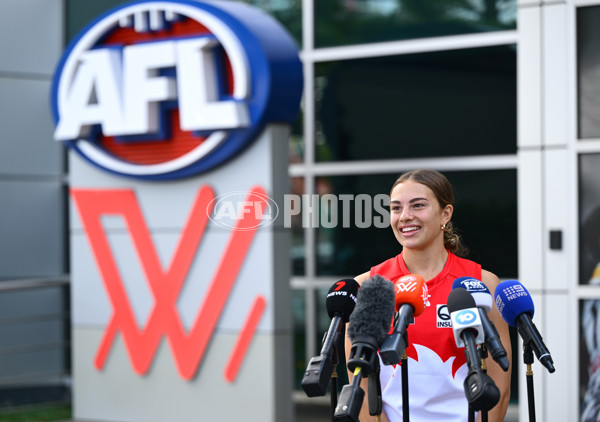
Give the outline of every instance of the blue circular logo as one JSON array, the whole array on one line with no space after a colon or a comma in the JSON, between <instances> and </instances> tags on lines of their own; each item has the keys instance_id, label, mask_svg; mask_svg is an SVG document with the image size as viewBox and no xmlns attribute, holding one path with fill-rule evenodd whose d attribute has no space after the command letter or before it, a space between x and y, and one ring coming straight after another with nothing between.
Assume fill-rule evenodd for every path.
<instances>
[{"instance_id":1,"label":"blue circular logo","mask_svg":"<svg viewBox=\"0 0 600 422\"><path fill-rule=\"evenodd\" d=\"M182 178L205 172L228 161L251 143L270 122L293 123L297 117L302 90L302 67L294 41L278 22L258 9L239 2L203 2L187 0L134 1L116 8L97 18L72 40L59 63L52 85L52 107L56 125L54 139L64 142L93 164L115 174L153 180Z\"/></svg>"},{"instance_id":2,"label":"blue circular logo","mask_svg":"<svg viewBox=\"0 0 600 422\"><path fill-rule=\"evenodd\" d=\"M458 312L455 316L455 320L459 322L460 324L467 325L471 323L477 319L477 315L473 311L466 309Z\"/></svg>"}]
</instances>

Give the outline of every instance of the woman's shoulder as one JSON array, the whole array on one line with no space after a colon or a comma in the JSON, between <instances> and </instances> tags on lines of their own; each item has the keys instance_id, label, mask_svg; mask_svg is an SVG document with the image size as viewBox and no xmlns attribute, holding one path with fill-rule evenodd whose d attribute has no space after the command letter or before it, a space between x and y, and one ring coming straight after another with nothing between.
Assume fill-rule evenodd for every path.
<instances>
[{"instance_id":1,"label":"woman's shoulder","mask_svg":"<svg viewBox=\"0 0 600 422\"><path fill-rule=\"evenodd\" d=\"M492 294L495 290L496 287L500 282L499 278L493 273L489 271L483 269L481 270L482 276L482 280L481 280L488 288Z\"/></svg>"},{"instance_id":2,"label":"woman's shoulder","mask_svg":"<svg viewBox=\"0 0 600 422\"><path fill-rule=\"evenodd\" d=\"M370 278L370 271L367 271L353 278L360 284L358 285L362 285L364 281L365 281Z\"/></svg>"}]
</instances>

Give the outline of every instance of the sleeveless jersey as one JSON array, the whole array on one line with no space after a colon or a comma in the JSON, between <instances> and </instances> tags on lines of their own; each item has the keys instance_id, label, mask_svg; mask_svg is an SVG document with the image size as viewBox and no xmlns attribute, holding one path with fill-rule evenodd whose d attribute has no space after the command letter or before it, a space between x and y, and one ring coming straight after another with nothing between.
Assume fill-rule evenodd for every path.
<instances>
[{"instance_id":1,"label":"sleeveless jersey","mask_svg":"<svg viewBox=\"0 0 600 422\"><path fill-rule=\"evenodd\" d=\"M411 422L439 421L448 422L464 422L468 420L468 404L464 391L463 383L468 371L464 348L457 349L446 302L455 278L467 276L481 280L481 266L473 261L460 258L449 252L447 261L442 271L434 278L426 282L428 289L430 305L417 317L407 330L408 341L407 356L409 395L409 410ZM391 422L402 422L402 388L401 365L390 366L382 364L380 376L382 391L383 409ZM370 276L377 274L393 282L410 273L405 264L402 255L402 253L370 269Z\"/></svg>"}]
</instances>

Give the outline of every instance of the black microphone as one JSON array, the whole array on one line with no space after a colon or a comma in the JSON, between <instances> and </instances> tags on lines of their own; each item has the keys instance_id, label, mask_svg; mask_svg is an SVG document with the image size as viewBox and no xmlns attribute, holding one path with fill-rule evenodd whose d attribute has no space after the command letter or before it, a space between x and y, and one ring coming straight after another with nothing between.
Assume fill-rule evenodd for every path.
<instances>
[{"instance_id":1,"label":"black microphone","mask_svg":"<svg viewBox=\"0 0 600 422\"><path fill-rule=\"evenodd\" d=\"M334 355L344 324L348 322L356 304L358 291L360 286L354 279L344 279L337 282L330 288L326 298L326 308L329 316L332 320L323 341L322 348L319 355L312 358L309 362L303 378L301 384L308 397L322 396L325 395L335 366Z\"/></svg>"},{"instance_id":2,"label":"black microphone","mask_svg":"<svg viewBox=\"0 0 600 422\"><path fill-rule=\"evenodd\" d=\"M508 280L500 283L496 288L495 293L495 302L498 309L504 320L511 326L518 327L518 331L522 337L524 345L531 348L542 365L551 373L555 372L551 355L544 343L541 335L532 321L534 310L533 300L524 286L516 280Z\"/></svg>"},{"instance_id":3,"label":"black microphone","mask_svg":"<svg viewBox=\"0 0 600 422\"><path fill-rule=\"evenodd\" d=\"M364 391L360 386L361 380L365 377L369 377L369 414L374 415L381 414L381 388L379 380L379 360L377 352L384 340L391 327L395 311L395 293L394 284L379 275L375 275L364 282L359 291L356 306L350 317L347 333L351 341L351 348L347 365L349 370L353 372L352 383L344 386L341 391L338 403L334 413L334 421L349 422L359 422L359 414L364 398Z\"/></svg>"},{"instance_id":4,"label":"black microphone","mask_svg":"<svg viewBox=\"0 0 600 422\"><path fill-rule=\"evenodd\" d=\"M480 317L485 339L485 344L492 357L506 373L509 368L509 362L506 351L503 346L496 328L492 321L489 320L488 315L493 305L493 299L489 290L484 283L477 279L469 277L460 277L455 280L453 284L453 289L460 288L466 289L472 296L479 311Z\"/></svg>"},{"instance_id":5,"label":"black microphone","mask_svg":"<svg viewBox=\"0 0 600 422\"><path fill-rule=\"evenodd\" d=\"M469 403L474 410L487 411L494 407L500 399L500 392L494 382L483 370L477 348L477 344L483 344L485 340L479 311L471 294L463 288L456 288L451 291L448 297L447 304L450 313L455 340L458 347L464 347L469 371L464 383L465 394Z\"/></svg>"}]
</instances>

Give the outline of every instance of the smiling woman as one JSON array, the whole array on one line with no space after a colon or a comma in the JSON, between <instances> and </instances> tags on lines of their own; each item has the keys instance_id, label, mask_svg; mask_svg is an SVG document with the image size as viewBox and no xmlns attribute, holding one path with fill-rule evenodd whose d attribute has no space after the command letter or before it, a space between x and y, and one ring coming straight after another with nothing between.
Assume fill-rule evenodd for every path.
<instances>
[{"instance_id":1,"label":"smiling woman","mask_svg":"<svg viewBox=\"0 0 600 422\"><path fill-rule=\"evenodd\" d=\"M451 221L454 210L454 197L452 185L444 175L434 170L415 170L402 175L393 185L390 196L391 225L393 233L403 249L400 254L389 259L355 278L361 284L372 277L381 275L395 284L401 277L411 274L421 276L426 282L430 304L406 331L410 342L406 350L409 370L410 421L464 421L472 410L465 395L464 381L471 370L465 359L465 352L457 345L451 328L437 323L441 315L448 312L446 302L455 280L467 276L482 281L492 294L500 281L497 276L481 268L480 264L457 256L465 250L459 238L452 230ZM398 367L382 366L380 376L384 421L401 421L404 417L402 386L402 377L395 373ZM510 370L505 371L495 362L490 362L487 368L488 374L500 391L501 397L497 405L489 411L489 420L499 422L504 420L510 397ZM502 342L509 357L511 348L508 327L495 308L489 312L489 318L497 328ZM369 421L369 413L364 405L359 420ZM352 350L350 339L346 340L346 351ZM452 357L453 365L445 366L439 363L448 362ZM362 382L362 389L368 389L367 382Z\"/></svg>"}]
</instances>

